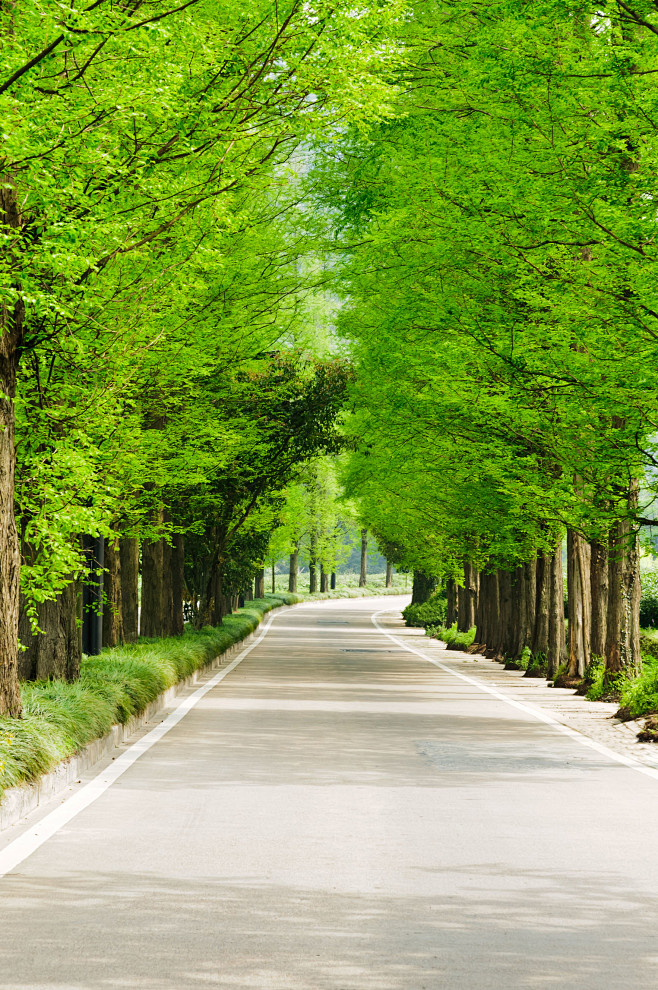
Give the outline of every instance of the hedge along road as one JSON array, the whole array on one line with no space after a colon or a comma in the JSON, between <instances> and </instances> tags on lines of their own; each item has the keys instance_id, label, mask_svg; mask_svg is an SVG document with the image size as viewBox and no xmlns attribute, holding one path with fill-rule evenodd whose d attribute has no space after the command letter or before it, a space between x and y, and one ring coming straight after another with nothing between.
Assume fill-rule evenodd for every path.
<instances>
[{"instance_id":1,"label":"hedge along road","mask_svg":"<svg viewBox=\"0 0 658 990\"><path fill-rule=\"evenodd\" d=\"M276 614L266 635L236 667L104 790L0 880L0 988L256 988L284 990L412 990L557 987L585 989L654 988L658 980L658 867L653 831L658 815L658 781L594 750L452 671L450 658L387 612L401 603L391 598L310 603ZM39 830L31 821L25 835Z\"/></svg>"}]
</instances>

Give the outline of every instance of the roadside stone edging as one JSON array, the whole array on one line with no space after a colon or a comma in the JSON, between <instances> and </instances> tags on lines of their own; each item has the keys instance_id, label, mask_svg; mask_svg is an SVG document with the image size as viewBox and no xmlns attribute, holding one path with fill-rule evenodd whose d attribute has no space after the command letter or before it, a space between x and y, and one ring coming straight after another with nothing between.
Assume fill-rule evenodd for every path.
<instances>
[{"instance_id":1,"label":"roadside stone edging","mask_svg":"<svg viewBox=\"0 0 658 990\"><path fill-rule=\"evenodd\" d=\"M69 785L78 781L82 773L91 768L116 748L129 740L132 735L150 721L161 711L171 705L179 692L198 683L199 675L227 664L235 654L248 645L259 632L261 623L257 628L186 678L171 687L154 699L140 715L133 716L127 723L114 725L106 735L86 745L82 750L63 761L52 771L36 781L6 789L0 802L0 832L14 826L38 807L66 789ZM293 607L283 604L264 613L261 622L272 612L280 608Z\"/></svg>"}]
</instances>

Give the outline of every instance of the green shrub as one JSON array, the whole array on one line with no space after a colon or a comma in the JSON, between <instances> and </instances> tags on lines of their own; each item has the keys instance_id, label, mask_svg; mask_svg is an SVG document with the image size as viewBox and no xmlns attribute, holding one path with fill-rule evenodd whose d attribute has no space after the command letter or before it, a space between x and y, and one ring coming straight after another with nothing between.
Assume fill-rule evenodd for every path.
<instances>
[{"instance_id":1,"label":"green shrub","mask_svg":"<svg viewBox=\"0 0 658 990\"><path fill-rule=\"evenodd\" d=\"M641 574L640 626L644 627L658 627L658 573L654 572Z\"/></svg>"},{"instance_id":2,"label":"green shrub","mask_svg":"<svg viewBox=\"0 0 658 990\"><path fill-rule=\"evenodd\" d=\"M425 627L431 625L439 626L445 622L447 611L447 602L445 590L435 592L426 603L410 604L403 610L402 615L407 626L414 627Z\"/></svg>"},{"instance_id":3,"label":"green shrub","mask_svg":"<svg viewBox=\"0 0 658 990\"><path fill-rule=\"evenodd\" d=\"M57 680L26 683L22 685L23 719L0 718L0 795L5 788L36 779L95 739L102 737L117 723L125 724L132 716L139 714L165 690L187 677L256 629L264 614L280 604L294 604L300 598L288 593L277 593L256 601L226 617L222 625L197 631L187 630L182 636L164 639L143 639L134 644L104 650L99 656L83 657L80 679L73 683Z\"/></svg>"},{"instance_id":4,"label":"green shrub","mask_svg":"<svg viewBox=\"0 0 658 990\"><path fill-rule=\"evenodd\" d=\"M426 634L432 637L444 641L449 649L460 650L466 650L473 644L475 637L476 627L472 627L468 632L460 632L455 622L452 627L447 627L440 625L435 626L431 625L426 627Z\"/></svg>"}]
</instances>

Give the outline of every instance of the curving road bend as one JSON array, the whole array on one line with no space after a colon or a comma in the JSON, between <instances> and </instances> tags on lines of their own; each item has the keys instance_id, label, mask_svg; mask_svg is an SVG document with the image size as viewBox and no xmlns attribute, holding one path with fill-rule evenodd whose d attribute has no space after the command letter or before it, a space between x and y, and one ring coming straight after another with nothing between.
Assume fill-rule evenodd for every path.
<instances>
[{"instance_id":1,"label":"curving road bend","mask_svg":"<svg viewBox=\"0 0 658 990\"><path fill-rule=\"evenodd\" d=\"M0 989L5 990L181 990L214 987L266 990L510 990L545 988L653 990L658 983L658 780L625 767L454 675L459 662L403 626L394 611L377 619L392 640L372 624L373 613L401 607L401 599L332 600L279 611L260 645L104 793L0 881ZM443 664L441 669L403 648L407 642Z\"/></svg>"}]
</instances>

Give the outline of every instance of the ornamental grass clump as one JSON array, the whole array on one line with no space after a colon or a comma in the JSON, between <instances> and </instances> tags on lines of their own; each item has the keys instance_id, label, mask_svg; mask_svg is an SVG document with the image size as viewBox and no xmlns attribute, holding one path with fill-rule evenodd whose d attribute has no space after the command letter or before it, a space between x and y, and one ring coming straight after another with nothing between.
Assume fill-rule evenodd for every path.
<instances>
[{"instance_id":1,"label":"ornamental grass clump","mask_svg":"<svg viewBox=\"0 0 658 990\"><path fill-rule=\"evenodd\" d=\"M107 734L115 724L126 724L131 717L141 714L161 693L192 674L256 629L264 614L279 605L292 604L299 600L295 595L280 593L253 602L224 619L222 626L186 631L182 636L163 639L143 639L134 644L104 650L99 656L83 657L79 681L71 683L61 680L23 683L22 687L23 715L22 719L0 718L0 796L6 788L38 779L89 743Z\"/></svg>"}]
</instances>

